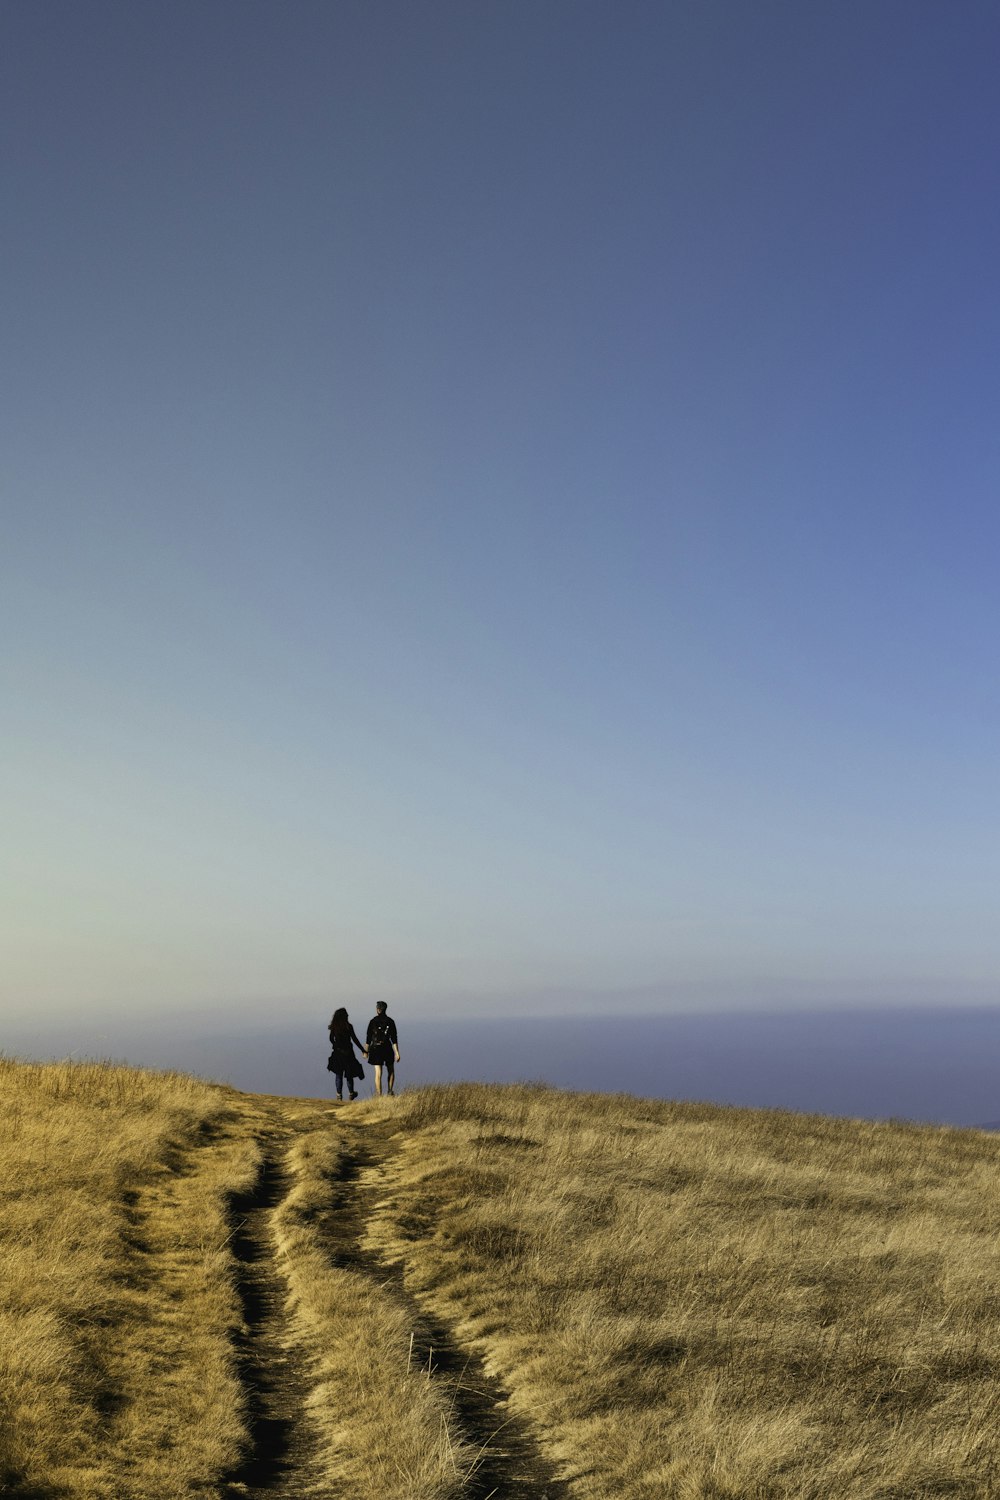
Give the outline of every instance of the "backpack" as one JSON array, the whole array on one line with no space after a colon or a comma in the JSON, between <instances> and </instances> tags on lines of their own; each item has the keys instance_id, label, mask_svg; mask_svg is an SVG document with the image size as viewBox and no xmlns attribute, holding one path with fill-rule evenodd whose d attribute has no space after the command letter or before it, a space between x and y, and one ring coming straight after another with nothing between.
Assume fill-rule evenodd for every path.
<instances>
[{"instance_id":1,"label":"backpack","mask_svg":"<svg viewBox=\"0 0 1000 1500\"><path fill-rule=\"evenodd\" d=\"M390 1033L387 1019L383 1017L378 1017L373 1020L371 1028L371 1038L368 1044L369 1049L374 1047L391 1046Z\"/></svg>"}]
</instances>

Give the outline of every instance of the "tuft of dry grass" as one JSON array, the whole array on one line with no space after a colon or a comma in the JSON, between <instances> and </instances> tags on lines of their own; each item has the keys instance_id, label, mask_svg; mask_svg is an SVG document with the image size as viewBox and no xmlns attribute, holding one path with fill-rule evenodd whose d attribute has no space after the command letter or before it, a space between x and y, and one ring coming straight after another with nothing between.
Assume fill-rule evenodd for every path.
<instances>
[{"instance_id":1,"label":"tuft of dry grass","mask_svg":"<svg viewBox=\"0 0 1000 1500\"><path fill-rule=\"evenodd\" d=\"M24 1064L0 1057L3 1130L0 1139L0 1488L101 1500L168 1500L207 1489L237 1458L245 1436L242 1393L234 1368L231 1334L241 1321L227 1251L229 1194L251 1184L256 1172L257 1146L222 1090L176 1073L153 1074L108 1063Z\"/></svg>"},{"instance_id":2,"label":"tuft of dry grass","mask_svg":"<svg viewBox=\"0 0 1000 1500\"><path fill-rule=\"evenodd\" d=\"M408 1093L399 1100L400 1149L384 1171L381 1208L368 1229L368 1248L402 1267L407 1287L503 1380L518 1411L578 1497L675 1497L680 1500L902 1500L943 1495L978 1500L1000 1494L1000 1141L979 1132L521 1089L463 1085Z\"/></svg>"}]
</instances>

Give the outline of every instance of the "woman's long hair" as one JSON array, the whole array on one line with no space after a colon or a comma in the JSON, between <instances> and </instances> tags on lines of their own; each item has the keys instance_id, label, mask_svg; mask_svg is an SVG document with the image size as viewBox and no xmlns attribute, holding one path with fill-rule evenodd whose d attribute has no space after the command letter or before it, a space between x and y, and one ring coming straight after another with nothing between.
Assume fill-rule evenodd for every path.
<instances>
[{"instance_id":1,"label":"woman's long hair","mask_svg":"<svg viewBox=\"0 0 1000 1500\"><path fill-rule=\"evenodd\" d=\"M331 1038L350 1037L351 1028L346 1007L339 1007L334 1013L330 1025L330 1032Z\"/></svg>"}]
</instances>

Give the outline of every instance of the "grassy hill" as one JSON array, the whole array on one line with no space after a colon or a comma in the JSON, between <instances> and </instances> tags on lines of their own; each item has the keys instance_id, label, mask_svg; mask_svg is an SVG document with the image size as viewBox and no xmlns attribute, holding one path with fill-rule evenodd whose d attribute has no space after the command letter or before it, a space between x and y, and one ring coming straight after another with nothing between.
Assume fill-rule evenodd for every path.
<instances>
[{"instance_id":1,"label":"grassy hill","mask_svg":"<svg viewBox=\"0 0 1000 1500\"><path fill-rule=\"evenodd\" d=\"M463 1084L353 1105L247 1095L185 1077L96 1064L34 1065L0 1059L0 1493L39 1499L168 1500L189 1496L389 1497L399 1500L676 1497L680 1500L849 1500L1000 1496L1000 1189L1000 1140L980 1132Z\"/></svg>"}]
</instances>

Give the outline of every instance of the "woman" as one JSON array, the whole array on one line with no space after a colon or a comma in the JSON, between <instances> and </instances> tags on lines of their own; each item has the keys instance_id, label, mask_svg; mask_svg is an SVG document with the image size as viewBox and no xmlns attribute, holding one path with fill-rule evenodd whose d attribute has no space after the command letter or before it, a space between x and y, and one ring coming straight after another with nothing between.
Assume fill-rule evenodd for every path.
<instances>
[{"instance_id":1,"label":"woman","mask_svg":"<svg viewBox=\"0 0 1000 1500\"><path fill-rule=\"evenodd\" d=\"M357 1096L353 1081L364 1077L363 1069L353 1049L356 1045L367 1054L367 1050L357 1037L350 1022L346 1008L340 1007L334 1013L329 1026L329 1032L332 1050L328 1066L335 1075L337 1100L343 1099L343 1083L346 1076L350 1099L354 1100Z\"/></svg>"}]
</instances>

